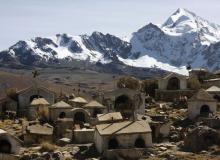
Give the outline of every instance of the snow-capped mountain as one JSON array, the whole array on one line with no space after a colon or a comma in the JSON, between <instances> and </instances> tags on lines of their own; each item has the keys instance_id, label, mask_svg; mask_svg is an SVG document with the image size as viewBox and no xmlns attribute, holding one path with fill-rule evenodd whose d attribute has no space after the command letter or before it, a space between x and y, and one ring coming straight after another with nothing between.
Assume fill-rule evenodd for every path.
<instances>
[{"instance_id":1,"label":"snow-capped mountain","mask_svg":"<svg viewBox=\"0 0 220 160\"><path fill-rule=\"evenodd\" d=\"M206 67L211 70L213 70L220 67L220 64L210 64L209 56L206 56L208 51L209 46L214 44L220 41L220 26L209 22L205 20L191 12L185 9L178 9L174 14L170 16L166 22L163 25L159 26L150 23L137 31L133 35L130 41L132 45L132 54L130 58L135 60L136 65L148 65L144 63L153 59L162 63L169 64L173 66L179 67L183 69L184 68L180 66L185 66L189 63L194 67ZM216 58L220 60L220 56L216 53Z\"/></svg>"},{"instance_id":2,"label":"snow-capped mountain","mask_svg":"<svg viewBox=\"0 0 220 160\"><path fill-rule=\"evenodd\" d=\"M220 26L209 22L208 21L185 9L179 9L174 13L161 25L155 25L151 23L143 27L131 35L129 39L123 40L113 35L107 34L106 35L99 32L95 32L90 35L73 36L66 34L58 34L53 37L44 38L40 37L25 41L20 41L5 51L0 52L0 61L4 63L8 62L19 63L25 65L35 65L59 63L59 60L64 59L69 61L73 60L85 60L94 63L98 62L103 64L114 63L124 64L136 67L158 68L170 71L186 74L185 66L190 63L192 67L205 67L211 70L214 70L220 68L220 53Z\"/></svg>"},{"instance_id":3,"label":"snow-capped mountain","mask_svg":"<svg viewBox=\"0 0 220 160\"><path fill-rule=\"evenodd\" d=\"M72 36L65 34L58 34L53 37L45 38L37 37L33 39L25 41L20 41L11 47L7 50L0 52L0 58L2 62L11 61L15 61L25 65L34 65L43 62L52 62L50 63L58 62L59 59L67 59L88 60L91 62L100 62L104 64L109 63L113 61L118 61L117 55L124 58L127 58L129 53L130 53L131 47L130 43L123 41L119 38L109 34L105 35L99 32L94 32L91 36L85 35L76 36Z\"/></svg>"}]
</instances>

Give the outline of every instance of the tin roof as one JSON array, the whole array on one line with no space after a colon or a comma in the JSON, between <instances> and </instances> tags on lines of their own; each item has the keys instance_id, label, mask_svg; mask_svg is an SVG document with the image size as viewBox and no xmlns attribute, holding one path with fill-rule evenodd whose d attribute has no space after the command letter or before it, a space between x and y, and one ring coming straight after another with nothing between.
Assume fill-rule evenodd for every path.
<instances>
[{"instance_id":1,"label":"tin roof","mask_svg":"<svg viewBox=\"0 0 220 160\"><path fill-rule=\"evenodd\" d=\"M113 135L128 134L143 133L147 133L151 132L151 129L149 125L146 121L125 121L121 122L105 124L96 125L96 128L100 135Z\"/></svg>"}]
</instances>

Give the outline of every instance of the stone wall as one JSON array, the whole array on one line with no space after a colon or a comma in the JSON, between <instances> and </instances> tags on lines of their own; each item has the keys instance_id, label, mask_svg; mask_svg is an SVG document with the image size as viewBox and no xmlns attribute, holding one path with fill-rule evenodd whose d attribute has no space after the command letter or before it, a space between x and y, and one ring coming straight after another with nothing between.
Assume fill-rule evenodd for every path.
<instances>
[{"instance_id":1,"label":"stone wall","mask_svg":"<svg viewBox=\"0 0 220 160\"><path fill-rule=\"evenodd\" d=\"M26 111L27 115L26 118L27 116L28 120L32 121L30 120L36 120L37 116L38 116L37 107L33 106L30 106L28 109L28 111Z\"/></svg>"},{"instance_id":2,"label":"stone wall","mask_svg":"<svg viewBox=\"0 0 220 160\"><path fill-rule=\"evenodd\" d=\"M93 143L94 141L94 134L95 130L93 129L83 129L81 130L74 130L74 132L73 141L76 143L80 143L78 144L85 143Z\"/></svg>"},{"instance_id":3,"label":"stone wall","mask_svg":"<svg viewBox=\"0 0 220 160\"><path fill-rule=\"evenodd\" d=\"M131 134L126 134L110 136L104 136L98 135L100 134L96 132L95 135L95 142L97 150L101 153L102 152L108 150L108 144L109 140L113 138L117 140L119 145L121 149L135 148L135 143L136 139L141 138L145 141L145 146L147 147L151 147L152 145L152 139L151 132L147 133L139 134L141 133Z\"/></svg>"},{"instance_id":4,"label":"stone wall","mask_svg":"<svg viewBox=\"0 0 220 160\"><path fill-rule=\"evenodd\" d=\"M49 107L49 120L53 122L56 121L59 117L60 113L64 112L65 114L65 118L74 118L72 117L71 108L57 108Z\"/></svg>"},{"instance_id":5,"label":"stone wall","mask_svg":"<svg viewBox=\"0 0 220 160\"><path fill-rule=\"evenodd\" d=\"M17 102L12 100L9 100L6 104L6 110L11 111L17 112Z\"/></svg>"},{"instance_id":6,"label":"stone wall","mask_svg":"<svg viewBox=\"0 0 220 160\"><path fill-rule=\"evenodd\" d=\"M58 119L55 124L56 124L55 127L55 132L56 138L68 138L73 139L71 138L73 137L68 135L73 134L72 132L73 126L73 120L72 118L70 119Z\"/></svg>"},{"instance_id":7,"label":"stone wall","mask_svg":"<svg viewBox=\"0 0 220 160\"><path fill-rule=\"evenodd\" d=\"M94 140L96 148L99 153L102 153L103 151L103 147L104 149L103 144L103 139L105 138L101 137L101 136L96 129L94 135Z\"/></svg>"},{"instance_id":8,"label":"stone wall","mask_svg":"<svg viewBox=\"0 0 220 160\"><path fill-rule=\"evenodd\" d=\"M194 90L161 90L157 89L156 92L155 96L156 100L166 101L167 102L171 102L175 99L177 99L181 96L186 96L188 98L192 97L195 92Z\"/></svg>"}]
</instances>

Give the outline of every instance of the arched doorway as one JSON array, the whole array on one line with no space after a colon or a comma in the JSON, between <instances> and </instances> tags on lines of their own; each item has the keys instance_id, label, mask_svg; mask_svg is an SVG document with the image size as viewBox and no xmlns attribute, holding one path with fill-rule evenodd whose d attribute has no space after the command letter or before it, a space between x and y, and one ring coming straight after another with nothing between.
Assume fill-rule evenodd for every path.
<instances>
[{"instance_id":1,"label":"arched doorway","mask_svg":"<svg viewBox=\"0 0 220 160\"><path fill-rule=\"evenodd\" d=\"M200 115L203 116L208 117L210 112L210 109L208 105L203 105L200 109Z\"/></svg>"},{"instance_id":2,"label":"arched doorway","mask_svg":"<svg viewBox=\"0 0 220 160\"><path fill-rule=\"evenodd\" d=\"M138 148L145 148L146 146L145 145L145 141L141 138L137 138L135 142L135 147Z\"/></svg>"},{"instance_id":3,"label":"arched doorway","mask_svg":"<svg viewBox=\"0 0 220 160\"><path fill-rule=\"evenodd\" d=\"M34 95L30 96L30 103L35 99L40 98L44 98L42 96L38 95Z\"/></svg>"},{"instance_id":4,"label":"arched doorway","mask_svg":"<svg viewBox=\"0 0 220 160\"><path fill-rule=\"evenodd\" d=\"M134 106L132 100L126 95L122 95L118 97L117 97L115 101L115 110L119 112L121 112L121 114L122 114L124 118L128 118L132 116L134 110Z\"/></svg>"},{"instance_id":5,"label":"arched doorway","mask_svg":"<svg viewBox=\"0 0 220 160\"><path fill-rule=\"evenodd\" d=\"M108 149L117 149L119 146L118 141L114 138L112 139L110 139L108 143Z\"/></svg>"},{"instance_id":6,"label":"arched doorway","mask_svg":"<svg viewBox=\"0 0 220 160\"><path fill-rule=\"evenodd\" d=\"M62 119L66 117L66 113L65 112L61 112L59 115L59 118Z\"/></svg>"},{"instance_id":7,"label":"arched doorway","mask_svg":"<svg viewBox=\"0 0 220 160\"><path fill-rule=\"evenodd\" d=\"M74 116L74 122L85 122L85 116L83 112L76 112Z\"/></svg>"},{"instance_id":8,"label":"arched doorway","mask_svg":"<svg viewBox=\"0 0 220 160\"><path fill-rule=\"evenodd\" d=\"M167 86L167 90L179 90L180 88L180 81L177 77L173 77L169 79L168 82Z\"/></svg>"},{"instance_id":9,"label":"arched doorway","mask_svg":"<svg viewBox=\"0 0 220 160\"><path fill-rule=\"evenodd\" d=\"M0 140L0 153L11 153L11 144L6 140Z\"/></svg>"}]
</instances>

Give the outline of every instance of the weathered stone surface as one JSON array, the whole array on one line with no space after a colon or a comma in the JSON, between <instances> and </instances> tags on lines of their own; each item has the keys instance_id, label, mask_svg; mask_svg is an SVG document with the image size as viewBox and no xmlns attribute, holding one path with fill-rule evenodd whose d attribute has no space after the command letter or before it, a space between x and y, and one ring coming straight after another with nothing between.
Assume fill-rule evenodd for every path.
<instances>
[{"instance_id":1,"label":"weathered stone surface","mask_svg":"<svg viewBox=\"0 0 220 160\"><path fill-rule=\"evenodd\" d=\"M184 141L184 147L189 150L194 152L198 152L203 150L207 150L208 148L209 147L215 144L218 145L220 145L220 133L214 129L210 128L206 126L199 126L191 131L187 136Z\"/></svg>"}]
</instances>

